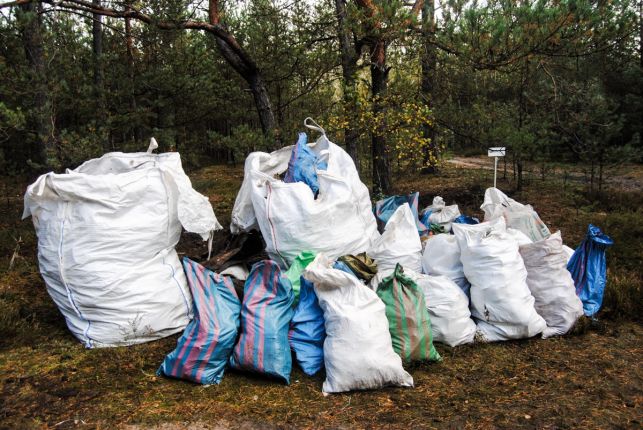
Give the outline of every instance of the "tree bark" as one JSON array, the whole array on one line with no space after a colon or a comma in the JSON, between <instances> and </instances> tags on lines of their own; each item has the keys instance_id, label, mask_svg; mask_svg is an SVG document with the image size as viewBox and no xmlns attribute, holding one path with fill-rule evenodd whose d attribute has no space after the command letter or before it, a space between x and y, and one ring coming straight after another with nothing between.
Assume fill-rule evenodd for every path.
<instances>
[{"instance_id":1,"label":"tree bark","mask_svg":"<svg viewBox=\"0 0 643 430\"><path fill-rule=\"evenodd\" d=\"M371 144L373 163L373 192L375 195L382 194L390 194L392 190L390 163L386 144L385 131L385 119L383 102L383 98L386 94L389 70L386 66L386 44L381 38L375 42L372 50L370 67L372 88L373 105L372 109L375 117L382 119L376 130L372 135L372 140Z\"/></svg>"},{"instance_id":2,"label":"tree bark","mask_svg":"<svg viewBox=\"0 0 643 430\"><path fill-rule=\"evenodd\" d=\"M92 16L92 47L94 68L93 72L94 84L94 95L96 102L96 119L100 127L105 125L106 111L106 106L104 92L104 81L103 52L102 16L102 15L94 13ZM109 141L102 131L98 134L105 137L102 138L102 145L105 152L109 152ZM92 0L92 4L96 7L101 7L101 0Z\"/></svg>"},{"instance_id":3,"label":"tree bark","mask_svg":"<svg viewBox=\"0 0 643 430\"><path fill-rule=\"evenodd\" d=\"M346 0L335 0L335 6L338 23L338 38L339 40L343 82L343 105L346 117L347 124L344 128L344 138L347 151L353 160L359 172L360 170L360 162L358 150L357 109L356 101L357 97L357 83L356 79L359 54L354 38L348 28L346 21Z\"/></svg>"},{"instance_id":4,"label":"tree bark","mask_svg":"<svg viewBox=\"0 0 643 430\"><path fill-rule=\"evenodd\" d=\"M220 53L228 63L248 84L253 97L258 114L263 133L267 135L274 132L278 143L282 142L276 127L275 117L267 88L260 70L254 61L240 45L236 39L225 27L221 25L219 4L218 0L209 0L209 23L214 26L217 26L218 32L212 32L215 41Z\"/></svg>"},{"instance_id":5,"label":"tree bark","mask_svg":"<svg viewBox=\"0 0 643 430\"><path fill-rule=\"evenodd\" d=\"M435 11L434 0L425 0L422 7L422 25L423 45L421 53L421 97L424 104L428 106L434 99L434 82L437 65L436 47L434 42L435 34ZM423 173L436 173L439 154L439 150L435 141L436 137L435 127L431 124L425 124L422 128L423 137L430 140L429 144L423 149L423 160L424 164Z\"/></svg>"},{"instance_id":6,"label":"tree bark","mask_svg":"<svg viewBox=\"0 0 643 430\"><path fill-rule=\"evenodd\" d=\"M42 36L42 21L39 13L41 8L40 3L27 3L20 6L21 35L26 56L30 69L30 75L31 87L34 92L34 114L30 121L36 134L37 154L37 163L46 168L51 168L57 165L58 156L54 136L54 122L52 106L48 88Z\"/></svg>"},{"instance_id":7,"label":"tree bark","mask_svg":"<svg viewBox=\"0 0 643 430\"><path fill-rule=\"evenodd\" d=\"M92 42L94 66L94 85L97 96L102 96L103 75L102 58L103 47L102 28L102 15L95 13L92 16ZM92 5L100 7L101 5L101 0L92 0Z\"/></svg>"},{"instance_id":8,"label":"tree bark","mask_svg":"<svg viewBox=\"0 0 643 430\"><path fill-rule=\"evenodd\" d=\"M132 89L129 102L130 104L130 110L135 116L132 133L132 139L135 143L143 140L142 131L138 121L137 108L137 102L135 92L135 81L136 73L134 57L133 39L132 34L130 18L126 17L124 20L127 63L127 71L130 83L132 85ZM126 11L130 10L129 3L126 7Z\"/></svg>"}]
</instances>

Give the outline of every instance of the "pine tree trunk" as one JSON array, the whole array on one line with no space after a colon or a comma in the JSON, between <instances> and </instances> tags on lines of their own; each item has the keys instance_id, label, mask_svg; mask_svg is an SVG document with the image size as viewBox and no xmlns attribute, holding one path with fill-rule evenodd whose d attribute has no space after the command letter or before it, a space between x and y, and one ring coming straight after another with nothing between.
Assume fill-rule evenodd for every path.
<instances>
[{"instance_id":1,"label":"pine tree trunk","mask_svg":"<svg viewBox=\"0 0 643 430\"><path fill-rule=\"evenodd\" d=\"M92 14L92 45L94 68L93 72L94 84L94 95L96 102L96 113L95 117L100 127L105 125L106 111L104 92L104 81L103 58L102 60L103 50L102 19L102 15L98 14ZM105 152L109 152L109 141L105 135L100 131L99 135L104 136L102 145ZM92 0L92 5L96 7L101 7L101 0Z\"/></svg>"},{"instance_id":2,"label":"pine tree trunk","mask_svg":"<svg viewBox=\"0 0 643 430\"><path fill-rule=\"evenodd\" d=\"M373 112L375 118L381 118L381 123L377 125L377 129L372 135L372 140L371 144L373 163L373 192L375 195L382 194L388 195L392 192L392 187L390 165L386 144L385 131L385 115L382 115L383 109L383 98L386 94L389 70L386 67L386 43L381 39L376 41L372 50L370 71L371 77L373 104Z\"/></svg>"},{"instance_id":3,"label":"pine tree trunk","mask_svg":"<svg viewBox=\"0 0 643 430\"><path fill-rule=\"evenodd\" d=\"M423 48L421 52L421 92L422 100L425 105L429 105L434 100L434 82L437 65L437 61L436 48L433 42L435 35L434 0L426 0L423 5L422 12L422 20ZM429 145L423 148L423 160L424 164L423 173L436 173L437 171L439 152L435 139L436 138L435 127L429 124L425 124L422 128L422 133L424 138L430 140Z\"/></svg>"},{"instance_id":4,"label":"pine tree trunk","mask_svg":"<svg viewBox=\"0 0 643 430\"><path fill-rule=\"evenodd\" d=\"M31 87L34 92L34 108L30 114L29 122L36 133L37 154L37 163L46 168L52 168L58 164L58 156L54 136L54 120L52 106L48 88L42 36L42 24L39 12L41 7L39 3L34 2L21 5L19 15L21 23L21 35L26 56L30 69L30 79Z\"/></svg>"},{"instance_id":5,"label":"pine tree trunk","mask_svg":"<svg viewBox=\"0 0 643 430\"><path fill-rule=\"evenodd\" d=\"M360 170L360 163L358 149L357 112L356 100L357 96L357 87L356 83L358 52L354 40L351 40L351 35L347 27L346 21L346 0L335 0L335 5L338 22L338 35L340 48L343 83L343 105L347 121L347 125L344 128L344 138L347 151L354 161L359 172Z\"/></svg>"}]
</instances>

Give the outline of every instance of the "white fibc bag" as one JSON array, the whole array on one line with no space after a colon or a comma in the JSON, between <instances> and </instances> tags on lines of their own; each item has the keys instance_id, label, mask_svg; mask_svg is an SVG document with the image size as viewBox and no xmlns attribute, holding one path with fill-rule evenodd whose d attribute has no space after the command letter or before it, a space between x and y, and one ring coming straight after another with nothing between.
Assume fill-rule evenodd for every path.
<instances>
[{"instance_id":1,"label":"white fibc bag","mask_svg":"<svg viewBox=\"0 0 643 430\"><path fill-rule=\"evenodd\" d=\"M452 223L455 219L461 215L457 204L447 206L441 196L435 196L431 205L425 208L422 212L431 211L429 218L430 223L443 226L445 232L450 232Z\"/></svg>"},{"instance_id":2,"label":"white fibc bag","mask_svg":"<svg viewBox=\"0 0 643 430\"><path fill-rule=\"evenodd\" d=\"M378 267L378 271L382 269L394 269L398 263L406 269L409 269L417 272L421 272L421 266L422 246L418 232L414 216L408 203L406 203L398 207L386 224L384 233L373 241L373 246L366 252L370 257L374 259Z\"/></svg>"},{"instance_id":3,"label":"white fibc bag","mask_svg":"<svg viewBox=\"0 0 643 430\"><path fill-rule=\"evenodd\" d=\"M372 210L368 189L360 180L352 159L343 149L331 142L323 135L309 147L322 159L327 161L327 170L317 170L319 193L316 199L309 186L302 182L286 183L276 176L287 170L293 146L286 147L271 153L255 152L248 156L245 163L244 179L233 208L231 220L231 233L260 229L266 244L266 249L271 258L286 268L304 250L326 253L331 259L348 254L356 254L367 251L373 239L379 236L376 221Z\"/></svg>"},{"instance_id":4,"label":"white fibc bag","mask_svg":"<svg viewBox=\"0 0 643 430\"><path fill-rule=\"evenodd\" d=\"M71 332L88 347L103 347L136 344L160 338L181 331L192 317L192 300L180 262L174 249L180 236L182 226L207 240L213 230L220 228L208 199L192 189L190 181L183 171L179 153L151 154L152 144L148 153L109 153L98 159L91 160L64 174L49 173L41 176L26 191L23 218L31 216L37 233L39 266L49 293L63 315Z\"/></svg>"},{"instance_id":5,"label":"white fibc bag","mask_svg":"<svg viewBox=\"0 0 643 430\"><path fill-rule=\"evenodd\" d=\"M530 205L524 205L510 198L497 188L491 187L485 191L484 201L480 208L484 211L484 221L489 221L499 217L504 217L508 227L521 231L534 242L545 238L550 235L549 229Z\"/></svg>"},{"instance_id":6,"label":"white fibc bag","mask_svg":"<svg viewBox=\"0 0 643 430\"><path fill-rule=\"evenodd\" d=\"M461 251L455 236L445 233L430 236L425 246L422 258L422 263L423 273L431 275L444 276L448 278L458 285L468 297L470 285L464 274L462 263L460 257Z\"/></svg>"},{"instance_id":7,"label":"white fibc bag","mask_svg":"<svg viewBox=\"0 0 643 430\"><path fill-rule=\"evenodd\" d=\"M454 224L454 232L461 250L461 259L465 275L471 284L470 294L472 316L477 320L478 330L484 341L497 341L532 337L544 331L546 327L545 320L535 311L535 301L526 283L527 273L516 240L507 232L504 218L500 217L488 222L475 225Z\"/></svg>"},{"instance_id":8,"label":"white fibc bag","mask_svg":"<svg viewBox=\"0 0 643 430\"><path fill-rule=\"evenodd\" d=\"M324 393L332 393L392 386L413 387L413 377L403 369L401 357L394 352L384 305L376 293L364 285L355 277L345 272L332 268L332 262L321 252L304 271L303 277L312 283L325 319L326 338L323 345L326 379L322 388Z\"/></svg>"},{"instance_id":9,"label":"white fibc bag","mask_svg":"<svg viewBox=\"0 0 643 430\"><path fill-rule=\"evenodd\" d=\"M412 279L423 292L427 309L430 315L434 341L443 343L453 347L473 342L476 331L476 324L471 318L469 307L469 300L460 287L447 277L427 275L405 270L405 275Z\"/></svg>"},{"instance_id":10,"label":"white fibc bag","mask_svg":"<svg viewBox=\"0 0 643 430\"><path fill-rule=\"evenodd\" d=\"M527 283L535 300L535 310L546 320L547 326L542 335L543 338L566 334L583 314L582 302L576 294L574 283L570 273L567 269L567 256L563 249L563 245L560 232L556 232L547 238L537 242L520 246L520 253L524 261L527 272Z\"/></svg>"}]
</instances>

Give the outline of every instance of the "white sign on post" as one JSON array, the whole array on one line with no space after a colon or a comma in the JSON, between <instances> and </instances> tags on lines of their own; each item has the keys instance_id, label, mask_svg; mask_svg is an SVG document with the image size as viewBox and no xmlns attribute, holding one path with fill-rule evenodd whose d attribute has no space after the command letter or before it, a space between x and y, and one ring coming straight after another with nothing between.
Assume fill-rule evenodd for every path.
<instances>
[{"instance_id":1,"label":"white sign on post","mask_svg":"<svg viewBox=\"0 0 643 430\"><path fill-rule=\"evenodd\" d=\"M496 188L497 178L497 171L498 157L503 157L505 156L506 148L504 147L490 147L492 148L488 148L488 156L494 158L494 188Z\"/></svg>"}]
</instances>

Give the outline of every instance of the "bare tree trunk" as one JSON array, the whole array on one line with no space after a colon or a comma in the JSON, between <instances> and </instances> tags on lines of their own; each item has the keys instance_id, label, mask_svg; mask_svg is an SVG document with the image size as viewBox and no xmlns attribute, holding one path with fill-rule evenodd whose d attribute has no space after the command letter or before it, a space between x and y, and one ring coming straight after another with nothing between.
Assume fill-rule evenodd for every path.
<instances>
[{"instance_id":1,"label":"bare tree trunk","mask_svg":"<svg viewBox=\"0 0 643 430\"><path fill-rule=\"evenodd\" d=\"M58 158L54 136L54 118L51 100L49 94L42 36L42 21L39 13L41 7L39 3L34 2L21 5L19 15L21 23L22 40L26 56L30 69L30 75L31 87L34 92L34 115L29 121L32 125L36 135L37 149L37 163L47 168L51 168L57 164Z\"/></svg>"},{"instance_id":2,"label":"bare tree trunk","mask_svg":"<svg viewBox=\"0 0 643 430\"><path fill-rule=\"evenodd\" d=\"M102 60L103 50L102 19L102 15L95 13L92 16L92 44L94 68L93 72L94 84L94 96L96 100L96 109L97 111L95 116L100 126L105 126L106 110L104 91L104 79L103 58ZM101 133L103 137L102 145L105 152L109 152L109 141L105 135ZM96 7L101 7L101 0L92 0L92 5Z\"/></svg>"},{"instance_id":3,"label":"bare tree trunk","mask_svg":"<svg viewBox=\"0 0 643 430\"><path fill-rule=\"evenodd\" d=\"M124 21L125 27L125 36L127 59L127 70L129 77L130 83L132 86L132 91L130 97L130 111L136 115L137 109L137 102L134 89L136 72L135 67L133 41L130 19L126 17ZM135 119L133 131L133 141L138 142L143 140L142 131L137 118ZM127 6L126 10L130 10L130 6Z\"/></svg>"},{"instance_id":4,"label":"bare tree trunk","mask_svg":"<svg viewBox=\"0 0 643 430\"><path fill-rule=\"evenodd\" d=\"M268 91L260 70L256 64L243 48L239 44L235 37L225 29L223 35L213 35L220 53L228 63L248 84L254 99L263 133L267 135L276 131L276 123ZM221 25L219 4L219 0L209 0L209 22L214 25ZM275 137L278 144L282 142L278 132Z\"/></svg>"},{"instance_id":5,"label":"bare tree trunk","mask_svg":"<svg viewBox=\"0 0 643 430\"><path fill-rule=\"evenodd\" d=\"M422 9L422 24L423 44L421 54L421 95L423 103L427 105L433 102L434 96L434 82L437 65L437 61L436 48L434 43L435 31L435 13L434 0L425 0ZM422 128L423 137L430 140L429 145L423 148L423 173L436 173L437 171L439 152L435 139L436 135L434 126L426 123Z\"/></svg>"},{"instance_id":6,"label":"bare tree trunk","mask_svg":"<svg viewBox=\"0 0 643 430\"><path fill-rule=\"evenodd\" d=\"M347 124L344 129L344 135L347 151L355 163L359 172L360 170L360 162L358 150L358 132L356 128L357 120L357 108L356 104L357 92L356 80L357 70L357 64L359 53L355 41L350 32L347 26L346 19L346 0L335 0L335 5L338 22L338 35L340 48L343 82L343 103L344 109L347 119Z\"/></svg>"},{"instance_id":7,"label":"bare tree trunk","mask_svg":"<svg viewBox=\"0 0 643 430\"><path fill-rule=\"evenodd\" d=\"M381 122L378 126L376 132L372 134L372 140L371 144L373 163L373 192L375 195L382 194L390 194L392 190L390 163L386 146L385 129L385 115L381 115L384 109L383 104L383 98L386 94L389 70L386 66L386 45L384 40L378 39L372 48L371 63L370 70L371 74L373 105L372 107L375 118L381 118Z\"/></svg>"}]
</instances>

